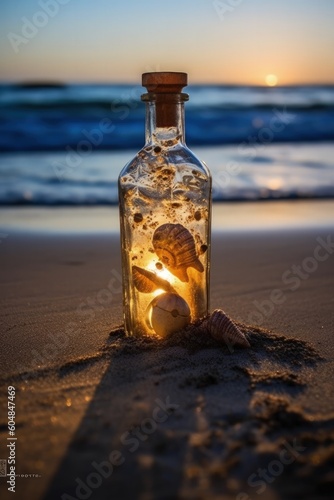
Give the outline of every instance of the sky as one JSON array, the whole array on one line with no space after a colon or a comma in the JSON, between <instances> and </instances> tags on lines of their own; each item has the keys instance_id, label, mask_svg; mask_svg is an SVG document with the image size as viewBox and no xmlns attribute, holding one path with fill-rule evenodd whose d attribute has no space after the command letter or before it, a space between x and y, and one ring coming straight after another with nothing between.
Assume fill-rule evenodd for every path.
<instances>
[{"instance_id":1,"label":"sky","mask_svg":"<svg viewBox=\"0 0 334 500\"><path fill-rule=\"evenodd\" d=\"M265 84L267 75L275 75L279 85L292 84L334 83L334 0L95 0L1 0L0 14L0 81L7 81L124 82L140 82L141 73L148 71L187 71L191 83L215 83L257 85Z\"/></svg>"}]
</instances>

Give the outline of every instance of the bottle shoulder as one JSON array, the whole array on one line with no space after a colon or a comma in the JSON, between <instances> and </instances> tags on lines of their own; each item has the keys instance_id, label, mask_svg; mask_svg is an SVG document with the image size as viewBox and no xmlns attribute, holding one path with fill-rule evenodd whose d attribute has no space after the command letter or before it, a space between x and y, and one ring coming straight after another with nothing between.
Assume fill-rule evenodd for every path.
<instances>
[{"instance_id":1,"label":"bottle shoulder","mask_svg":"<svg viewBox=\"0 0 334 500\"><path fill-rule=\"evenodd\" d=\"M176 170L192 170L202 177L212 178L210 172L205 162L200 160L185 144L181 143L171 147L164 147L160 145L149 144L144 146L123 168L120 173L119 178L133 174L139 171L141 176L146 173L150 175L156 170L160 170L169 166Z\"/></svg>"},{"instance_id":2,"label":"bottle shoulder","mask_svg":"<svg viewBox=\"0 0 334 500\"><path fill-rule=\"evenodd\" d=\"M183 145L182 150L182 156L183 156L187 159L187 163L191 164L198 168L204 174L209 178L211 178L211 174L209 169L205 162L199 158L198 157L192 150L185 145Z\"/></svg>"}]
</instances>

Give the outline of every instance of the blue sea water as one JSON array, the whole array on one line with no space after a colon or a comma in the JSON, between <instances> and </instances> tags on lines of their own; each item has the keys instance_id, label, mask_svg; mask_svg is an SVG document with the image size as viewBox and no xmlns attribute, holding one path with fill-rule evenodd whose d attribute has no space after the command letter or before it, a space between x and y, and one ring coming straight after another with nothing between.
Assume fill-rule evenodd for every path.
<instances>
[{"instance_id":1,"label":"blue sea water","mask_svg":"<svg viewBox=\"0 0 334 500\"><path fill-rule=\"evenodd\" d=\"M144 143L144 106L139 99L144 90L141 86L123 85L17 85L1 84L0 89L0 205L71 205L108 204L117 202L117 176L122 167ZM261 199L334 197L334 86L277 87L273 88L206 85L189 86L190 101L186 105L186 142L209 166L214 176L214 200L254 200Z\"/></svg>"}]
</instances>

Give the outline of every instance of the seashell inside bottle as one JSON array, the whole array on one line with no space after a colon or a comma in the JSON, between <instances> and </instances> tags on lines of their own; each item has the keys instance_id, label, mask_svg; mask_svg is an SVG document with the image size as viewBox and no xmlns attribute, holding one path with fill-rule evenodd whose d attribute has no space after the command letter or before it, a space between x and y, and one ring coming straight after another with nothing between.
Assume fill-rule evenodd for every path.
<instances>
[{"instance_id":1,"label":"seashell inside bottle","mask_svg":"<svg viewBox=\"0 0 334 500\"><path fill-rule=\"evenodd\" d=\"M142 82L148 92L141 97L146 104L146 144L122 170L119 177L119 194L123 287L124 320L126 333L130 335L157 335L163 337L186 326L191 321L196 321L206 316L209 310L210 236L211 228L211 176L205 164L197 158L185 144L184 133L184 103L189 96L181 91L187 84L187 75L182 73L158 72L143 74Z\"/></svg>"}]
</instances>

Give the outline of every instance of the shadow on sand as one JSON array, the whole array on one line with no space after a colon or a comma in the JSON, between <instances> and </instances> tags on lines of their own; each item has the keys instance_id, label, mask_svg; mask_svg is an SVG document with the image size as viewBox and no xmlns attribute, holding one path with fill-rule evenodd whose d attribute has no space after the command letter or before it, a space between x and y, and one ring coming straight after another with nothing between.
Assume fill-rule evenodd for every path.
<instances>
[{"instance_id":1,"label":"shadow on sand","mask_svg":"<svg viewBox=\"0 0 334 500\"><path fill-rule=\"evenodd\" d=\"M251 498L257 493L266 492L266 498L313 498L321 487L326 494L326 475L332 466L334 452L328 453L333 445L334 420L323 421L308 417L297 403L299 393L304 392L303 372L322 362L315 350L307 343L239 325L250 341L252 348L231 353L211 339L201 339L195 336L175 336L166 342L146 338L138 339L125 337L122 329L113 331L101 351L101 357L108 360L108 364L81 422L45 495L44 499L157 500L236 498L242 491ZM80 378L86 372L89 377L89 364L79 364L74 361L59 369L58 375L61 379L80 370ZM266 478L258 476L260 467L268 472ZM319 461L312 460L316 453Z\"/></svg>"}]
</instances>

